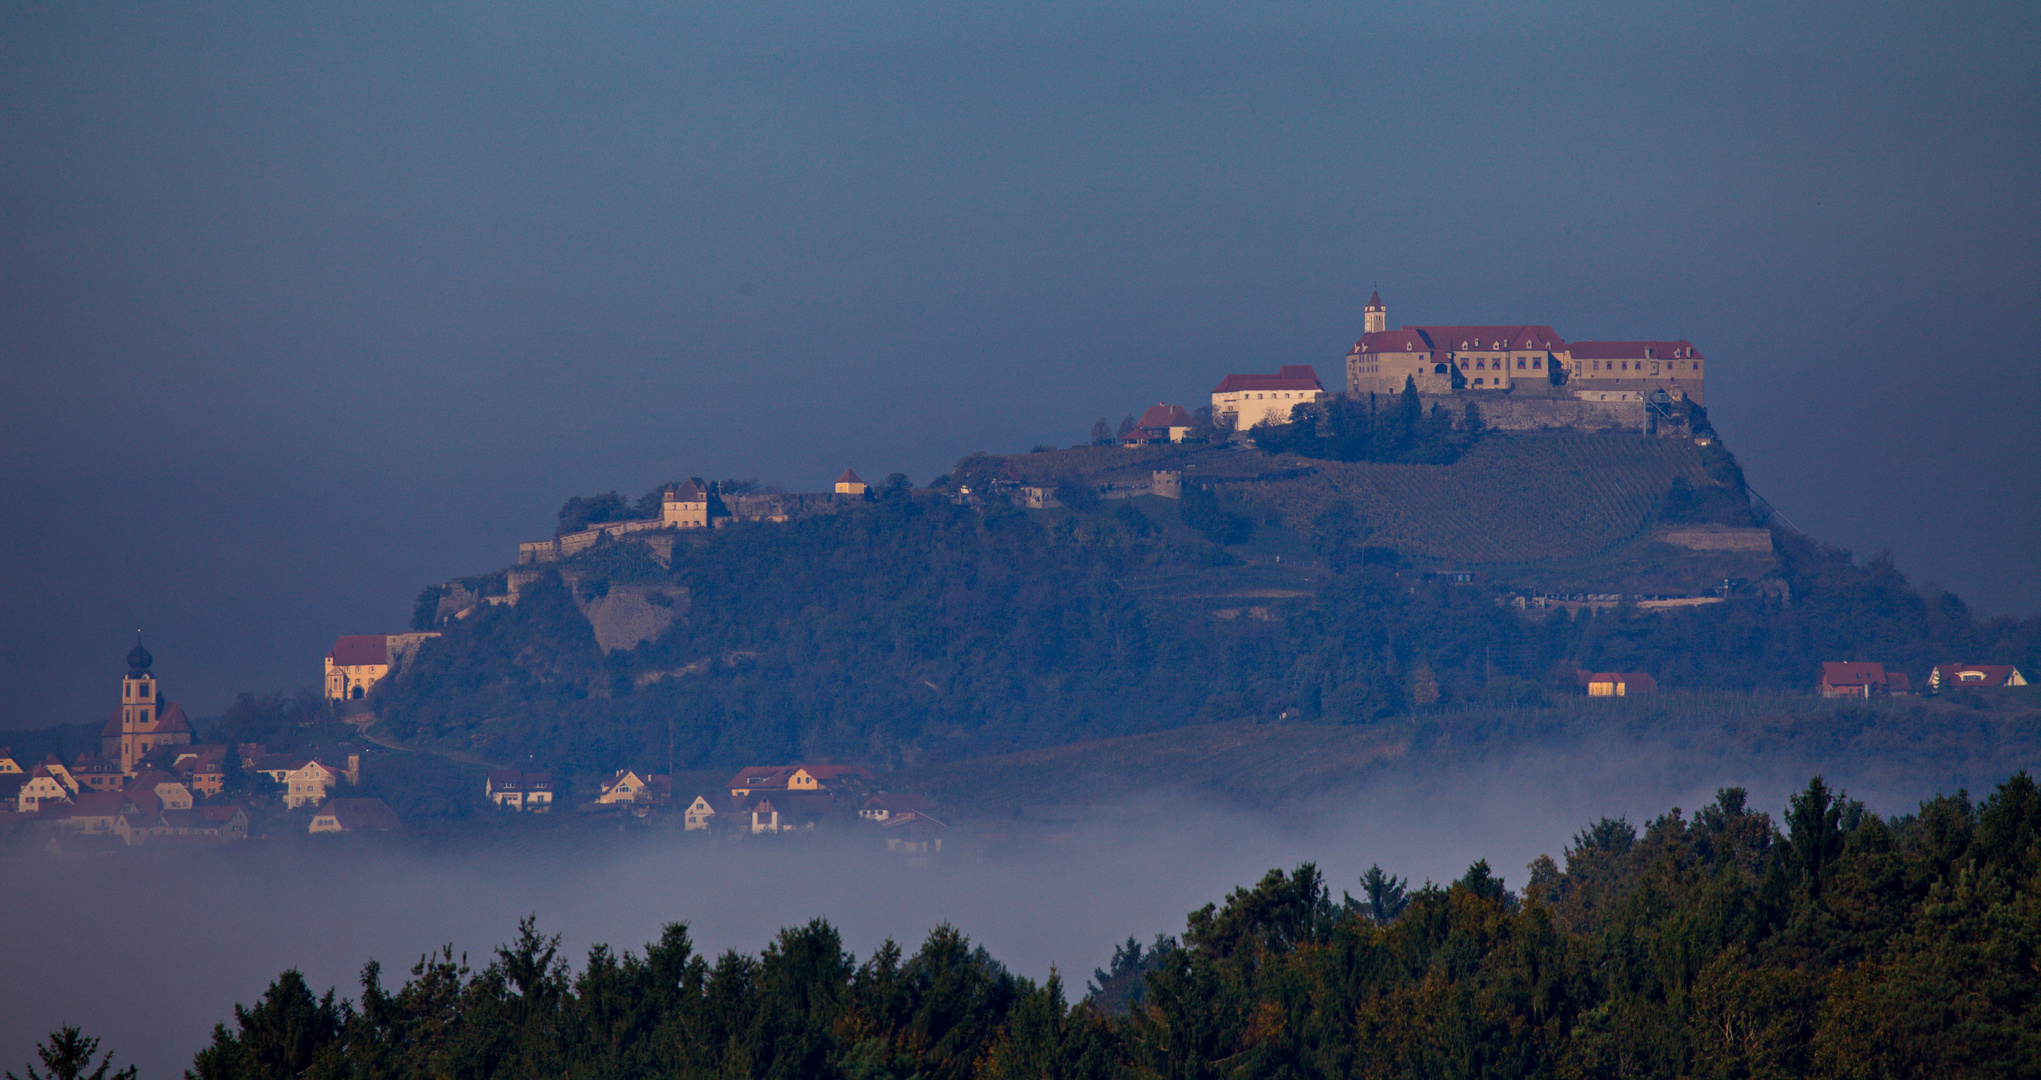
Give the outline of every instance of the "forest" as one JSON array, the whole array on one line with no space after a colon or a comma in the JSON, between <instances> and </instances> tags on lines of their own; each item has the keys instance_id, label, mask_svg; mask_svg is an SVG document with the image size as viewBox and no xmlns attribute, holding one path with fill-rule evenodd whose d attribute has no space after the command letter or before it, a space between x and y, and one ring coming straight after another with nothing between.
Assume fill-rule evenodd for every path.
<instances>
[{"instance_id":1,"label":"forest","mask_svg":"<svg viewBox=\"0 0 2041 1080\"><path fill-rule=\"evenodd\" d=\"M890 942L860 960L825 921L785 929L758 954L699 955L677 922L639 954L595 946L576 969L532 919L479 967L445 949L424 954L395 987L371 961L352 1000L317 991L291 970L215 1030L188 1074L200 1080L553 1077L1131 1078L1136 1077L2008 1077L2028 1074L2041 1053L2041 791L2020 771L1977 804L1964 792L1932 798L1912 813L1884 818L1813 778L1775 820L1732 787L1690 816L1675 808L1641 826L1607 817L1586 826L1514 888L1483 861L1453 883L1415 886L1375 867L1350 892L1308 864L1277 871L1189 914L1179 933L1125 946L1080 995L1054 973L1043 983L1013 973L950 927L936 927L912 954Z\"/></svg>"},{"instance_id":2,"label":"forest","mask_svg":"<svg viewBox=\"0 0 2041 1080\"><path fill-rule=\"evenodd\" d=\"M1526 618L1494 587L1433 581L1368 546L1369 523L1353 514L1322 513L1304 530L1278 530L1254 504L1224 492L1112 501L1089 511L965 507L901 484L841 515L710 530L675 547L670 567L628 541L594 548L524 588L519 601L450 621L410 668L376 688L371 703L395 736L505 759L532 757L570 771L664 764L669 744L679 769L813 756L892 767L1210 722L1282 719L1372 725L1430 710L1504 705L1536 708L1565 692L1555 674L1578 668L1650 672L1667 692L1806 692L1824 659L1878 659L1917 678L1951 658L2035 667L2041 659L2041 619L1977 618L1956 595L1915 589L1885 557L1865 560L1776 528L1784 589L1671 612L1612 611ZM631 583L685 587L687 608L660 637L604 654L578 604ZM1311 576L1310 595L1260 601L1255 617L1217 618L1203 596L1260 587L1284 550ZM1677 521L1680 491L1663 510Z\"/></svg>"}]
</instances>

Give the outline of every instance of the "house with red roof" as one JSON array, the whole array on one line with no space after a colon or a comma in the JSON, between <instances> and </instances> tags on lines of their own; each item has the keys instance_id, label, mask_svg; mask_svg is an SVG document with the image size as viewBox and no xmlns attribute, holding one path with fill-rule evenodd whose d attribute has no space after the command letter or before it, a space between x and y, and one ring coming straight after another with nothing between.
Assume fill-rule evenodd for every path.
<instances>
[{"instance_id":1,"label":"house with red roof","mask_svg":"<svg viewBox=\"0 0 2041 1080\"><path fill-rule=\"evenodd\" d=\"M1121 440L1122 445L1135 446L1162 443L1181 443L1194 427L1194 420L1182 406L1159 403L1146 409L1130 431Z\"/></svg>"},{"instance_id":2,"label":"house with red roof","mask_svg":"<svg viewBox=\"0 0 2041 1080\"><path fill-rule=\"evenodd\" d=\"M1909 678L1904 673L1887 671L1882 663L1866 662L1823 662L1817 689L1824 698L1851 697L1867 698L1895 694L1912 694L1912 689Z\"/></svg>"},{"instance_id":3,"label":"house with red roof","mask_svg":"<svg viewBox=\"0 0 2041 1080\"><path fill-rule=\"evenodd\" d=\"M835 483L835 494L841 495L862 496L867 493L868 485L852 470L847 468Z\"/></svg>"},{"instance_id":4,"label":"house with red roof","mask_svg":"<svg viewBox=\"0 0 2041 1080\"><path fill-rule=\"evenodd\" d=\"M859 765L789 765L785 766L753 766L740 771L726 784L732 798L742 798L761 792L821 793L873 782L873 774Z\"/></svg>"},{"instance_id":5,"label":"house with red roof","mask_svg":"<svg viewBox=\"0 0 2041 1080\"><path fill-rule=\"evenodd\" d=\"M1329 395L1311 365L1284 365L1274 374L1228 374L1211 393L1211 404L1214 420L1229 416L1234 430L1244 432L1261 423L1289 424L1294 406L1323 400Z\"/></svg>"},{"instance_id":6,"label":"house with red roof","mask_svg":"<svg viewBox=\"0 0 2041 1080\"><path fill-rule=\"evenodd\" d=\"M882 823L900 814L926 812L932 810L933 805L926 795L913 792L881 792L868 798L860 808L859 815L863 819Z\"/></svg>"},{"instance_id":7,"label":"house with red roof","mask_svg":"<svg viewBox=\"0 0 2041 1080\"><path fill-rule=\"evenodd\" d=\"M553 778L550 772L512 769L490 770L485 779L485 797L500 807L512 810L541 813L551 810L554 792Z\"/></svg>"},{"instance_id":8,"label":"house with red roof","mask_svg":"<svg viewBox=\"0 0 2041 1080\"><path fill-rule=\"evenodd\" d=\"M1992 688L2027 686L2027 681L2015 666L2007 665L1991 665L1947 663L1938 665L1931 671L1928 682L1930 690L1937 693L1961 687Z\"/></svg>"},{"instance_id":9,"label":"house with red roof","mask_svg":"<svg viewBox=\"0 0 2041 1080\"><path fill-rule=\"evenodd\" d=\"M381 798L336 798L329 801L314 814L308 826L308 832L312 834L354 832L390 832L402 827L397 816Z\"/></svg>"}]
</instances>

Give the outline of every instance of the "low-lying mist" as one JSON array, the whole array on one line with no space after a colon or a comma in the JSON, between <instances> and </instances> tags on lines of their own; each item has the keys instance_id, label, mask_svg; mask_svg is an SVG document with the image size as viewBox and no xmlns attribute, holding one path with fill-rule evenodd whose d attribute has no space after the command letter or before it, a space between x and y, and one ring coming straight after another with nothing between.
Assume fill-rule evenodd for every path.
<instances>
[{"instance_id":1,"label":"low-lying mist","mask_svg":"<svg viewBox=\"0 0 2041 1080\"><path fill-rule=\"evenodd\" d=\"M1922 775L1902 760L1839 768L1806 761L1734 766L1702 761L1676 748L1612 741L1597 746L1537 751L1472 766L1372 773L1349 790L1269 815L1229 811L1178 795L1099 792L1104 808L1065 832L1018 835L1010 844L981 845L962 832L930 869L912 869L886 857L870 835L839 843L807 836L731 840L669 834L617 836L608 843L545 843L454 852L398 842L252 843L234 850L122 852L103 858L12 857L0 882L9 940L0 954L0 1067L21 1068L37 1040L62 1023L80 1024L144 1077L177 1076L236 1003L251 1003L281 970L297 966L315 988L354 998L363 962L379 958L392 986L423 952L449 942L479 969L528 912L578 960L596 942L639 952L670 921L689 923L700 952L758 951L779 928L820 916L836 924L860 958L890 936L911 950L934 925L950 922L1017 972L1039 979L1059 970L1073 998L1126 937L1180 932L1185 914L1276 867L1316 861L1338 894L1373 862L1414 882L1452 880L1483 858L1516 889L1537 854L1559 854L1582 825L1607 814L1640 823L1677 805L1692 813L1728 784L1749 788L1752 805L1774 815L1816 770L1882 814L1906 813L1953 778ZM1973 792L2032 762L2006 762L2001 775L1971 781Z\"/></svg>"}]
</instances>

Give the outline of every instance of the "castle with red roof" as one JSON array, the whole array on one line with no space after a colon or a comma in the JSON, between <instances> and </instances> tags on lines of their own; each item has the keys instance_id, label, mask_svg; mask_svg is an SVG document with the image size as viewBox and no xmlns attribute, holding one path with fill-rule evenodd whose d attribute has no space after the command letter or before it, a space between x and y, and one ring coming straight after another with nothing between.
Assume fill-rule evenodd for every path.
<instances>
[{"instance_id":1,"label":"castle with red roof","mask_svg":"<svg viewBox=\"0 0 2041 1080\"><path fill-rule=\"evenodd\" d=\"M1397 394L1409 383L1421 394L1482 393L1524 393L1608 402L1646 401L1663 391L1668 399L1704 404L1704 357L1686 340L1568 342L1548 325L1418 325L1389 330L1385 304L1377 291L1364 307L1364 333L1346 355L1347 393Z\"/></svg>"}]
</instances>

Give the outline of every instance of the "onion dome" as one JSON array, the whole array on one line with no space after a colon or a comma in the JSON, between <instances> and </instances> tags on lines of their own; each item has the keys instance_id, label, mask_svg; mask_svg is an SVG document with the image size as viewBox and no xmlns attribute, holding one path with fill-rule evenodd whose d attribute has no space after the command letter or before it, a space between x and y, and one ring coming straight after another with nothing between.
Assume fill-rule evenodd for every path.
<instances>
[{"instance_id":1,"label":"onion dome","mask_svg":"<svg viewBox=\"0 0 2041 1080\"><path fill-rule=\"evenodd\" d=\"M130 678L139 678L146 674L151 664L153 659L149 652L144 648L138 634L137 644L127 657Z\"/></svg>"}]
</instances>

